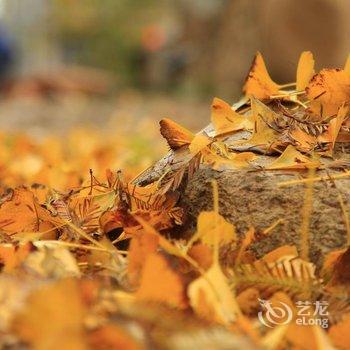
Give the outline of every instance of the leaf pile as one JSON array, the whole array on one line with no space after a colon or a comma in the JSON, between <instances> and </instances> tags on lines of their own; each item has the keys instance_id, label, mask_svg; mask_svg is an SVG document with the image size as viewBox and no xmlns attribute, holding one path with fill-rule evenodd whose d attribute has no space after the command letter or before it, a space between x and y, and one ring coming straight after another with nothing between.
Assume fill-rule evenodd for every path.
<instances>
[{"instance_id":1,"label":"leaf pile","mask_svg":"<svg viewBox=\"0 0 350 350\"><path fill-rule=\"evenodd\" d=\"M350 63L343 69L324 69L315 75L313 55L304 51L299 60L295 84L279 85L270 78L261 55L257 53L244 86L245 97L232 107L216 97L211 108L211 125L196 135L169 119L160 121L160 130L172 150L166 157L137 176L137 171L150 165L135 160L130 152L130 140L99 138L82 131L76 132L64 147L71 147L70 156L66 156L62 144L54 138L38 144L23 136L9 138L3 134L0 146L1 167L0 238L0 349L191 349L200 347L211 349L350 349L350 339L346 331L350 325L349 275L350 247L330 253L320 271L308 259L307 248L300 255L294 246L282 246L258 259L249 247L266 236L278 223L259 233L252 226L242 238L236 234L235 227L219 214L218 185L213 181L213 210L199 213L196 233L188 240L177 238L185 219L184 209L178 204L182 188L204 162L216 170L250 168L278 171L284 169L313 172L330 167L341 168L343 176L349 176L349 159L339 156L350 141ZM258 321L259 299L285 303L295 312L296 301L311 302L311 310L320 299L329 304L329 325L326 330L318 325L299 326L293 322L270 329ZM127 172L111 170L126 166ZM349 221L343 202L345 220Z\"/></svg>"}]
</instances>

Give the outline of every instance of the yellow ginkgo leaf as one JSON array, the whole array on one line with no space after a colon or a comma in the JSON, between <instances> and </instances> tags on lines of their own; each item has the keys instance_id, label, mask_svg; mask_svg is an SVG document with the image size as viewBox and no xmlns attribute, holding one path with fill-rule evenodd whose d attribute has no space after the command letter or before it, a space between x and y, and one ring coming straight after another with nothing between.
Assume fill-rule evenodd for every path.
<instances>
[{"instance_id":1,"label":"yellow ginkgo leaf","mask_svg":"<svg viewBox=\"0 0 350 350\"><path fill-rule=\"evenodd\" d=\"M315 73L314 68L314 64L315 62L312 53L309 51L304 51L301 55L298 64L297 69L296 84L296 88L299 92L305 89L312 77Z\"/></svg>"},{"instance_id":2,"label":"yellow ginkgo leaf","mask_svg":"<svg viewBox=\"0 0 350 350\"><path fill-rule=\"evenodd\" d=\"M255 132L259 132L266 128L269 124L278 119L278 114L275 112L265 104L257 99L253 97L251 99L251 103L252 113L254 118L255 124Z\"/></svg>"},{"instance_id":3,"label":"yellow ginkgo leaf","mask_svg":"<svg viewBox=\"0 0 350 350\"><path fill-rule=\"evenodd\" d=\"M238 113L231 108L231 106L224 101L218 98L214 98L211 108L211 120L215 129L216 135L223 134L235 131L244 129L249 130L253 130L253 123L250 117L243 116Z\"/></svg>"},{"instance_id":4,"label":"yellow ginkgo leaf","mask_svg":"<svg viewBox=\"0 0 350 350\"><path fill-rule=\"evenodd\" d=\"M290 144L281 155L271 164L266 169L305 169L313 167L317 167L320 163L316 160L313 160L299 152Z\"/></svg>"},{"instance_id":5,"label":"yellow ginkgo leaf","mask_svg":"<svg viewBox=\"0 0 350 350\"><path fill-rule=\"evenodd\" d=\"M279 85L274 82L269 75L264 61L262 55L258 51L254 59L249 73L243 88L243 92L248 96L253 96L261 100L269 99L271 95L278 94L279 90Z\"/></svg>"},{"instance_id":6,"label":"yellow ginkgo leaf","mask_svg":"<svg viewBox=\"0 0 350 350\"><path fill-rule=\"evenodd\" d=\"M210 159L210 163L213 169L219 171L227 169L238 169L245 168L250 166L250 162L257 158L256 154L252 152L244 152L240 153L231 153L229 159L224 159L226 158L212 156Z\"/></svg>"},{"instance_id":7,"label":"yellow ginkgo leaf","mask_svg":"<svg viewBox=\"0 0 350 350\"><path fill-rule=\"evenodd\" d=\"M204 135L200 134L199 134L195 136L189 146L189 148L190 152L194 155L198 154L200 152L212 142L212 140L208 137Z\"/></svg>"},{"instance_id":8,"label":"yellow ginkgo leaf","mask_svg":"<svg viewBox=\"0 0 350 350\"><path fill-rule=\"evenodd\" d=\"M222 216L214 211L203 211L198 215L197 229L197 233L198 237L201 241L209 246L213 247L217 243L222 244L226 244L236 240L236 235L234 226L230 223L225 220Z\"/></svg>"},{"instance_id":9,"label":"yellow ginkgo leaf","mask_svg":"<svg viewBox=\"0 0 350 350\"><path fill-rule=\"evenodd\" d=\"M188 295L190 300L190 304L195 312L200 316L206 319L228 325L236 320L235 319L240 315L240 310L235 298L233 291L229 287L227 280L218 263L214 263L212 267L202 276L193 281L188 288Z\"/></svg>"}]
</instances>

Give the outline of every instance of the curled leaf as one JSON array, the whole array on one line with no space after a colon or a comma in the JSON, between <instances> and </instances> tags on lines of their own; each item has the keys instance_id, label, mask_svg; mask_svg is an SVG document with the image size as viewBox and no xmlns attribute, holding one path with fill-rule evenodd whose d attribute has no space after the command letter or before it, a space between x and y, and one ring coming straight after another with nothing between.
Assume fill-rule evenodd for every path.
<instances>
[{"instance_id":1,"label":"curled leaf","mask_svg":"<svg viewBox=\"0 0 350 350\"><path fill-rule=\"evenodd\" d=\"M183 146L189 145L195 135L185 128L168 118L165 118L160 121L160 131L162 135L166 140L169 146L172 150L176 150Z\"/></svg>"}]
</instances>

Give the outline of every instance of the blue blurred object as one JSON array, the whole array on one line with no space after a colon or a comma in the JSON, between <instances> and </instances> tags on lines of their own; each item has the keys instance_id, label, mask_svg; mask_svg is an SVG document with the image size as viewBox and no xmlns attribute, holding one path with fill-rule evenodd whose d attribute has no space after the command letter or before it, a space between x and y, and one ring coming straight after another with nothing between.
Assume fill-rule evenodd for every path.
<instances>
[{"instance_id":1,"label":"blue blurred object","mask_svg":"<svg viewBox=\"0 0 350 350\"><path fill-rule=\"evenodd\" d=\"M14 46L14 45L10 36L0 23L0 85L5 80L11 67L14 62L15 57Z\"/></svg>"}]
</instances>

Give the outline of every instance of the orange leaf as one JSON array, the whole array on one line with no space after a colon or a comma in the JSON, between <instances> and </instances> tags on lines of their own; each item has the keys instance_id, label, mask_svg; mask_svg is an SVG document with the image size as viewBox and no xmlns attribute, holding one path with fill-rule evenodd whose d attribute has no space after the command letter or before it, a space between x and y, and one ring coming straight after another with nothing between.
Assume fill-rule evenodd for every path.
<instances>
[{"instance_id":1,"label":"orange leaf","mask_svg":"<svg viewBox=\"0 0 350 350\"><path fill-rule=\"evenodd\" d=\"M252 130L253 128L253 123L249 117L243 116L238 113L232 109L230 105L218 98L214 98L211 109L211 120L214 126L217 135L227 133L234 131L245 129Z\"/></svg>"},{"instance_id":2,"label":"orange leaf","mask_svg":"<svg viewBox=\"0 0 350 350\"><path fill-rule=\"evenodd\" d=\"M244 93L249 96L251 95L258 99L263 100L269 99L271 95L278 94L279 90L279 85L274 82L270 77L266 68L266 66L262 56L260 52L257 52L252 64L251 68L243 88Z\"/></svg>"},{"instance_id":3,"label":"orange leaf","mask_svg":"<svg viewBox=\"0 0 350 350\"><path fill-rule=\"evenodd\" d=\"M0 244L0 266L3 265L3 272L10 272L16 268L21 265L21 264L26 258L30 252L35 250L35 248L31 242L26 243L17 246L13 244Z\"/></svg>"},{"instance_id":4,"label":"orange leaf","mask_svg":"<svg viewBox=\"0 0 350 350\"><path fill-rule=\"evenodd\" d=\"M206 270L213 264L213 253L212 249L208 246L204 244L200 243L198 243L194 245L188 250L188 256L189 256L195 260L199 265L201 267Z\"/></svg>"},{"instance_id":5,"label":"orange leaf","mask_svg":"<svg viewBox=\"0 0 350 350\"><path fill-rule=\"evenodd\" d=\"M216 243L223 244L227 244L231 242L236 240L236 234L235 229L233 225L227 221L219 214L214 211L202 211L199 215L197 221L197 230L196 237L209 246L214 247Z\"/></svg>"},{"instance_id":6,"label":"orange leaf","mask_svg":"<svg viewBox=\"0 0 350 350\"><path fill-rule=\"evenodd\" d=\"M314 149L317 143L317 138L307 133L300 129L300 128L297 127L290 131L289 130L289 135L296 143L296 147L300 150L307 152Z\"/></svg>"},{"instance_id":7,"label":"orange leaf","mask_svg":"<svg viewBox=\"0 0 350 350\"><path fill-rule=\"evenodd\" d=\"M13 326L15 333L25 342L31 344L34 350L44 350L48 349L55 350L69 349L82 350L88 349L85 341L83 320L84 320L85 309L82 300L78 286L77 281L72 279L64 279L53 283L46 285L35 291L31 294L25 306L14 319Z\"/></svg>"},{"instance_id":8,"label":"orange leaf","mask_svg":"<svg viewBox=\"0 0 350 350\"><path fill-rule=\"evenodd\" d=\"M350 323L350 315L348 314L343 320L336 324L332 326L329 330L329 336L331 339L334 345L338 347L340 349L349 349L350 347L350 339L349 335Z\"/></svg>"},{"instance_id":9,"label":"orange leaf","mask_svg":"<svg viewBox=\"0 0 350 350\"><path fill-rule=\"evenodd\" d=\"M185 297L185 291L183 282L180 277L171 267L165 257L158 253L154 253L149 255L148 255L144 263L140 284L140 286L136 293L137 300L146 301L165 303L173 307L185 308L187 304L187 301Z\"/></svg>"},{"instance_id":10,"label":"orange leaf","mask_svg":"<svg viewBox=\"0 0 350 350\"><path fill-rule=\"evenodd\" d=\"M129 282L133 285L137 285L139 281L144 263L148 255L156 252L158 245L159 240L157 236L146 232L138 232L134 234L130 244L129 252L128 269L128 274Z\"/></svg>"},{"instance_id":11,"label":"orange leaf","mask_svg":"<svg viewBox=\"0 0 350 350\"><path fill-rule=\"evenodd\" d=\"M290 144L281 155L265 169L304 169L312 167L317 167L320 163L309 158L298 151Z\"/></svg>"},{"instance_id":12,"label":"orange leaf","mask_svg":"<svg viewBox=\"0 0 350 350\"><path fill-rule=\"evenodd\" d=\"M350 76L344 70L336 69L323 69L318 74L314 75L306 89L307 96L311 102L309 108L312 114L316 115L320 121L330 117L336 115L340 106L345 102L350 101Z\"/></svg>"},{"instance_id":13,"label":"orange leaf","mask_svg":"<svg viewBox=\"0 0 350 350\"><path fill-rule=\"evenodd\" d=\"M168 118L165 118L160 121L160 131L162 135L167 141L168 144L172 150L176 150L182 146L189 145L194 137L194 134L185 128Z\"/></svg>"},{"instance_id":14,"label":"orange leaf","mask_svg":"<svg viewBox=\"0 0 350 350\"><path fill-rule=\"evenodd\" d=\"M28 190L24 188L19 188L14 191L11 199L3 203L0 208L0 226L3 231L8 234L12 234L17 232L28 231L36 231L39 227L39 220L34 202L34 197L32 193Z\"/></svg>"}]
</instances>

